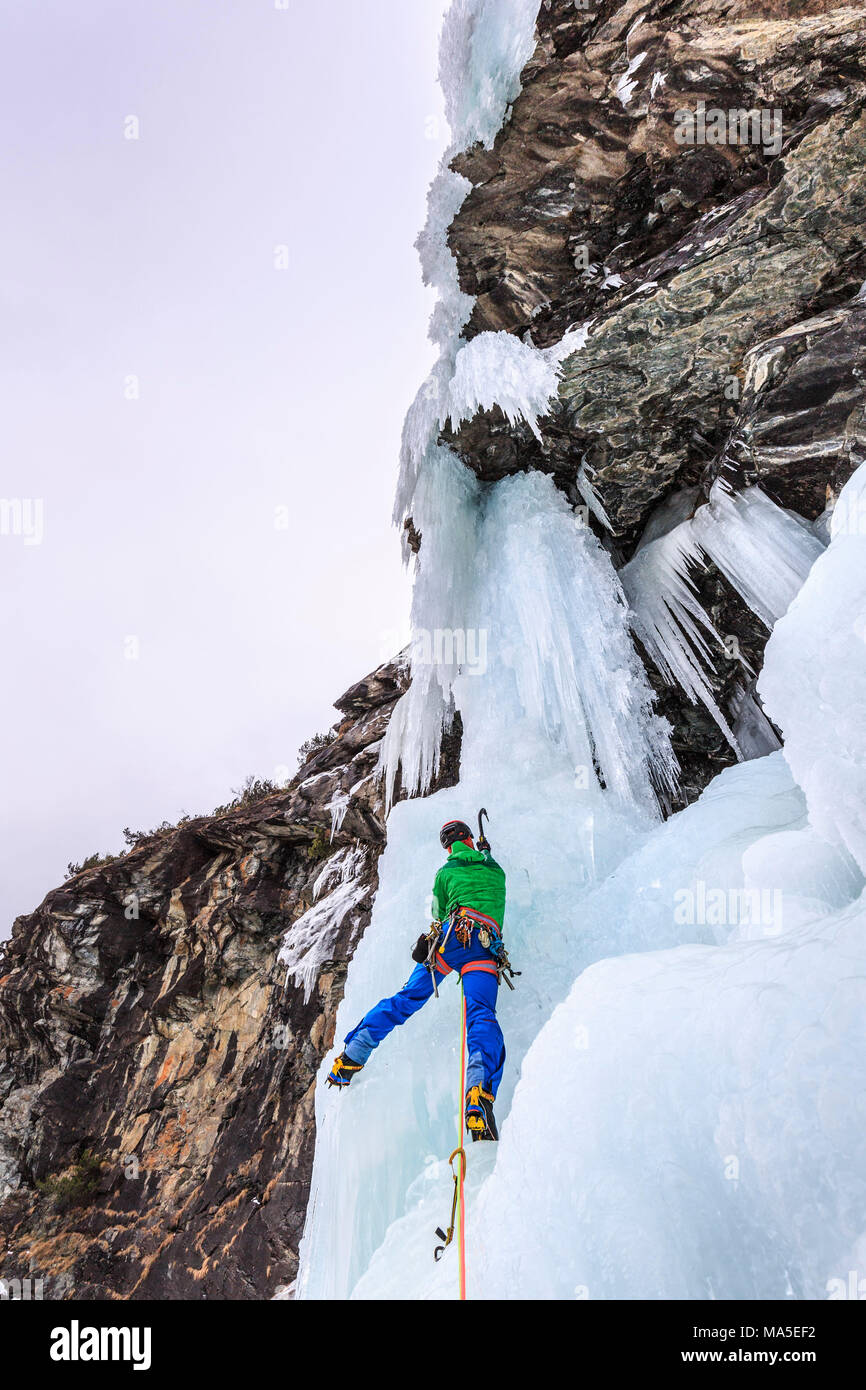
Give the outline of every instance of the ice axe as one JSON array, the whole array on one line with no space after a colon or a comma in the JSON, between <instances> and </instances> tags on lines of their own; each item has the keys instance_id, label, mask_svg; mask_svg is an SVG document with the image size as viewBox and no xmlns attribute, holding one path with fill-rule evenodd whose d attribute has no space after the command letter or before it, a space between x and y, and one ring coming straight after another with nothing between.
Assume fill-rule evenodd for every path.
<instances>
[{"instance_id":1,"label":"ice axe","mask_svg":"<svg viewBox=\"0 0 866 1390\"><path fill-rule=\"evenodd\" d=\"M478 836L477 843L479 848L483 851L490 851L490 845L484 834L484 829L482 819L483 817L489 819L489 815L485 808L481 808L478 813Z\"/></svg>"}]
</instances>

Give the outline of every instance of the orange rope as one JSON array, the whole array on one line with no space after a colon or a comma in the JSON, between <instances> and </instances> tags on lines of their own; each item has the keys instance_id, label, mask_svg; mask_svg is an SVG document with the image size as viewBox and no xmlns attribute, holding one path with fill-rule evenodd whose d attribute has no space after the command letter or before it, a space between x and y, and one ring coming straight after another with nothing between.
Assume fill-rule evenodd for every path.
<instances>
[{"instance_id":1,"label":"orange rope","mask_svg":"<svg viewBox=\"0 0 866 1390\"><path fill-rule=\"evenodd\" d=\"M461 1071L460 1100L458 1114L458 1142L460 1157L460 1175L458 1181L459 1199L459 1300L466 1300L465 1233L464 1181L466 1164L466 1156L463 1147L464 1114L465 1106L466 1042L466 1005L465 992L461 978L462 1013L461 1024Z\"/></svg>"}]
</instances>

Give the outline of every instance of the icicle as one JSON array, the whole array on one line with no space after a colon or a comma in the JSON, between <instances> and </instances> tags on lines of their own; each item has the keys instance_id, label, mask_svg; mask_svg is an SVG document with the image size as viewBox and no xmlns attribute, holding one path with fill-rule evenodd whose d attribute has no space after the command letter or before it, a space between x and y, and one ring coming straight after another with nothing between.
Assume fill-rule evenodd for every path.
<instances>
[{"instance_id":1,"label":"icicle","mask_svg":"<svg viewBox=\"0 0 866 1390\"><path fill-rule=\"evenodd\" d=\"M519 75L535 48L535 23L541 0L455 0L445 15L440 43L439 77L445 99L446 113L456 148L464 149L478 141L490 148L502 124L508 106L520 92Z\"/></svg>"},{"instance_id":2,"label":"icicle","mask_svg":"<svg viewBox=\"0 0 866 1390\"><path fill-rule=\"evenodd\" d=\"M607 554L546 475L531 473L508 478L490 488L485 497L479 547L477 610L489 628L488 668L483 680L461 679L458 706L471 688L482 699L488 725L506 731L525 721L569 754L574 767L585 767L593 780L592 763L597 762L607 788L625 804L655 815L655 786L673 787L678 769L670 745L668 724L652 713L653 697L629 635L627 610L621 586ZM482 717L477 698L471 733Z\"/></svg>"},{"instance_id":3,"label":"icicle","mask_svg":"<svg viewBox=\"0 0 866 1390\"><path fill-rule=\"evenodd\" d=\"M692 531L690 521L686 521L639 550L619 574L631 609L634 630L651 659L669 682L678 684L692 700L703 703L734 750L739 752L736 738L715 699L707 671L714 671L712 655L701 628L721 645L721 640L701 605L689 569L703 566L703 556Z\"/></svg>"},{"instance_id":4,"label":"icicle","mask_svg":"<svg viewBox=\"0 0 866 1390\"><path fill-rule=\"evenodd\" d=\"M709 673L714 672L714 662L701 628L721 645L721 639L699 602L689 568L703 567L708 556L768 628L786 611L824 547L809 524L777 506L757 486L735 495L716 483L709 499L693 516L638 550L620 574L632 611L635 631L661 673L706 707L734 749L741 754L736 738L713 696Z\"/></svg>"},{"instance_id":5,"label":"icicle","mask_svg":"<svg viewBox=\"0 0 866 1390\"><path fill-rule=\"evenodd\" d=\"M467 616L467 605L476 581L479 482L451 451L435 445L429 452L423 472L419 475L413 496L413 516L423 538L413 590L410 659L411 685L394 708L380 751L378 769L385 776L386 803L390 808L399 768L403 789L410 794L426 791L437 773L441 736L453 717L452 687L460 668L460 636L476 626Z\"/></svg>"},{"instance_id":6,"label":"icicle","mask_svg":"<svg viewBox=\"0 0 866 1390\"><path fill-rule=\"evenodd\" d=\"M590 511L596 518L610 533L613 529L612 524L592 484L586 463L582 462L577 474L576 483L579 492Z\"/></svg>"},{"instance_id":7,"label":"icicle","mask_svg":"<svg viewBox=\"0 0 866 1390\"><path fill-rule=\"evenodd\" d=\"M325 809L329 810L331 815L331 825L329 842L332 843L335 835L341 829L350 801L350 793L338 792L326 806Z\"/></svg>"},{"instance_id":8,"label":"icicle","mask_svg":"<svg viewBox=\"0 0 866 1390\"><path fill-rule=\"evenodd\" d=\"M779 507L757 486L733 496L714 486L708 503L696 512L691 524L695 539L769 629L787 609L804 582L812 565L824 550L820 540L805 522Z\"/></svg>"},{"instance_id":9,"label":"icicle","mask_svg":"<svg viewBox=\"0 0 866 1390\"><path fill-rule=\"evenodd\" d=\"M731 701L731 710L734 732L745 759L760 757L778 750L781 746L781 742L758 702L744 685L735 694Z\"/></svg>"}]
</instances>

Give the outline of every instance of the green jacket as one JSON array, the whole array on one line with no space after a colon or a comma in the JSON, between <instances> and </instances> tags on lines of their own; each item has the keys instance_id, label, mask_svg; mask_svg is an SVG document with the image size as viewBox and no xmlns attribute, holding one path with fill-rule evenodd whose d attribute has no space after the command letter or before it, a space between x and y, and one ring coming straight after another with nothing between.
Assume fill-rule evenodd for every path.
<instances>
[{"instance_id":1,"label":"green jacket","mask_svg":"<svg viewBox=\"0 0 866 1390\"><path fill-rule=\"evenodd\" d=\"M433 887L433 916L444 921L457 906L471 908L493 918L503 929L506 894L506 875L489 851L479 851L457 842L452 847L448 861L438 870Z\"/></svg>"}]
</instances>

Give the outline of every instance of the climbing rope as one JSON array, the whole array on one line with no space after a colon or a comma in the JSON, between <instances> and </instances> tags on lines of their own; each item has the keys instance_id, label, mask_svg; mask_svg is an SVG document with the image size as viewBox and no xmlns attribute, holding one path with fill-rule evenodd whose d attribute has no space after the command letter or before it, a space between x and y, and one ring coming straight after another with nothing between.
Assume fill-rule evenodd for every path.
<instances>
[{"instance_id":1,"label":"climbing rope","mask_svg":"<svg viewBox=\"0 0 866 1390\"><path fill-rule=\"evenodd\" d=\"M464 1185L466 1169L466 1155L463 1143L466 1061L466 1001L461 977L460 1092L458 1110L458 1145L450 1155L449 1160L454 1182L450 1223L446 1233L437 1227L436 1232L443 1244L434 1249L434 1259L438 1261L446 1248L452 1241L456 1223L458 1235L459 1298L466 1301L465 1230L465 1214ZM454 1169L454 1158L459 1158L458 1169Z\"/></svg>"},{"instance_id":2,"label":"climbing rope","mask_svg":"<svg viewBox=\"0 0 866 1390\"><path fill-rule=\"evenodd\" d=\"M466 1057L466 1000L463 979L461 975L461 1037L460 1041L461 1073L458 1112L458 1147L454 1152L460 1154L460 1172L458 1181L459 1199L459 1300L466 1300L465 1237L465 1216L464 1183L466 1167L466 1155L463 1146L463 1128L464 1124Z\"/></svg>"}]
</instances>

